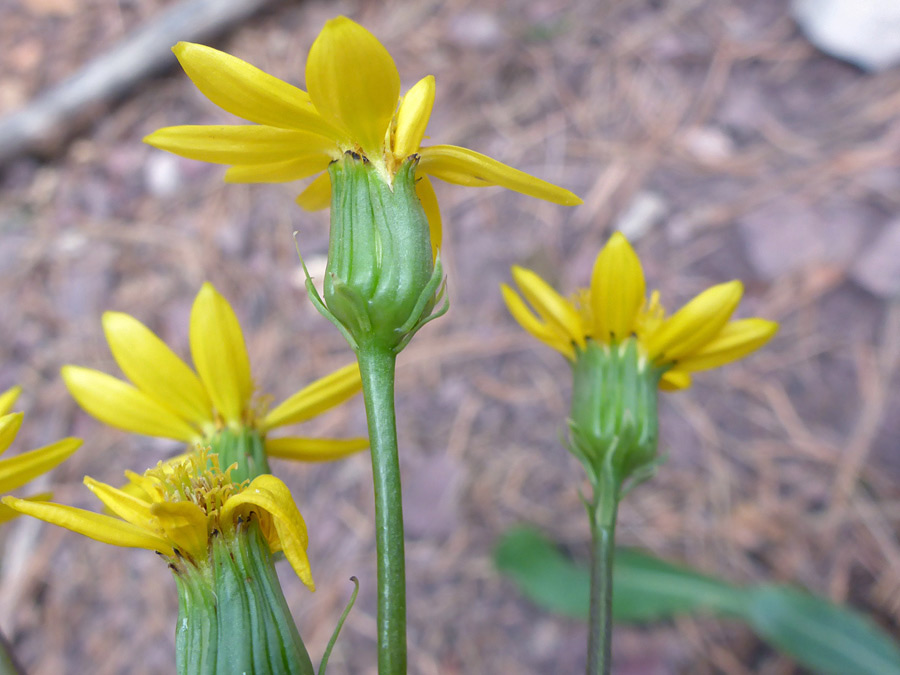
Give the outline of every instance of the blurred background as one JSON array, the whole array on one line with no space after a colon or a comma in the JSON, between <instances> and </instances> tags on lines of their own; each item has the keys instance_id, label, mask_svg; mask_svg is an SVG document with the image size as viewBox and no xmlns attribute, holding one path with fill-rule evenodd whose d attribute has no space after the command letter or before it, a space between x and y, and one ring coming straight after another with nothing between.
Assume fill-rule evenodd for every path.
<instances>
[{"instance_id":1,"label":"blurred background","mask_svg":"<svg viewBox=\"0 0 900 675\"><path fill-rule=\"evenodd\" d=\"M393 54L406 89L427 73L438 79L430 142L462 144L573 190L586 204L570 210L495 188L473 190L436 182L443 214L451 312L422 331L399 359L398 411L407 529L411 673L583 673L586 627L537 610L492 569L494 539L515 523L533 522L583 558L590 538L577 489L586 487L580 467L560 444L569 397L569 368L562 357L528 337L505 311L498 288L514 263L532 267L565 294L588 283L593 259L614 227L628 234L643 259L648 282L672 310L707 286L740 277L747 289L739 314L777 319L782 328L770 346L743 362L697 377L690 391L661 396L662 443L669 462L622 504L619 540L735 582L788 581L853 606L896 634L900 620L900 389L894 384L900 348L900 121L900 69L864 70L817 50L779 0L633 0L629 2L456 0L271 2L205 41L301 87L307 50L326 20L341 12L368 27ZM189 305L205 279L231 300L244 328L258 388L278 400L353 358L347 346L306 299L292 236L320 274L327 248L327 216L302 212L292 201L303 185L223 185L224 168L177 158L143 145L140 138L163 125L236 122L201 96L169 55L158 75L141 78L128 92L55 123L50 139L0 165L0 388L22 384L25 421L13 453L71 434L85 438L84 448L51 475L57 501L96 510L97 503L80 483L85 473L111 483L177 452L177 444L140 438L103 427L74 406L57 372L72 362L118 373L104 341L99 317L105 309L131 312L187 359ZM3 529L0 623L29 673L172 673L177 597L167 567L151 552L116 549L22 517ZM368 455L329 465L276 464L308 520L315 595L280 567L290 604L314 659L320 656L358 575L363 590L331 660L330 673L374 673L375 622L373 512ZM169 0L8 0L0 5L0 120L177 5ZM801 673L739 624L704 617L616 630L617 674ZM300 429L304 435L357 435L366 428L360 398Z\"/></svg>"}]
</instances>

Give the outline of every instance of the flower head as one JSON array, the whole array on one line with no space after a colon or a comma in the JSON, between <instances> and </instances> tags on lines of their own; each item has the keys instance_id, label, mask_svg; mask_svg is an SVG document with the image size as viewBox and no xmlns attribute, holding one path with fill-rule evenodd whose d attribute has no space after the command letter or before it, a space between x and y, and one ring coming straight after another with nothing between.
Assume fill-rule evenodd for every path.
<instances>
[{"instance_id":1,"label":"flower head","mask_svg":"<svg viewBox=\"0 0 900 675\"><path fill-rule=\"evenodd\" d=\"M642 356L662 372L660 386L665 389L682 389L691 386L691 372L714 368L744 357L764 345L777 331L778 323L760 318L730 320L742 297L743 287L739 281L730 281L705 290L668 318L655 291L646 299L644 276L640 261L625 237L617 232L599 254L594 265L590 289L580 289L571 301L564 298L532 271L516 266L511 271L522 296L504 283L501 290L509 310L526 331L574 361L589 341L609 345L620 344L633 337L637 340Z\"/></svg>"},{"instance_id":2,"label":"flower head","mask_svg":"<svg viewBox=\"0 0 900 675\"><path fill-rule=\"evenodd\" d=\"M237 317L225 298L209 283L205 283L194 301L190 322L190 346L196 373L141 322L127 314L107 311L103 317L104 330L114 358L131 383L126 382L100 371L73 365L63 367L62 374L70 393L86 411L109 425L135 433L170 438L192 444L210 444L225 431L235 438L248 430L264 442L266 455L306 461L319 461L337 459L367 447L367 439L268 438L266 433L275 428L308 420L352 397L361 387L357 364L352 364L312 383L269 411L255 396L249 359Z\"/></svg>"},{"instance_id":3,"label":"flower head","mask_svg":"<svg viewBox=\"0 0 900 675\"><path fill-rule=\"evenodd\" d=\"M239 59L209 47L181 42L173 50L188 76L206 97L223 109L256 125L177 126L160 129L144 139L148 144L189 158L230 165L224 180L231 182L284 182L306 178L324 171L329 163L350 151L367 159L388 185L403 162L412 155L419 155L416 191L429 220L433 248L440 248L441 224L437 201L428 176L471 187L497 185L558 204L575 205L582 201L569 191L512 168L477 152L451 145L421 146L435 98L435 81L431 75L420 80L401 98L399 73L388 51L369 31L342 15L327 22L310 49L306 66L306 92L272 76ZM331 186L328 173L322 173L297 198L301 206L315 211L330 205Z\"/></svg>"},{"instance_id":4,"label":"flower head","mask_svg":"<svg viewBox=\"0 0 900 675\"><path fill-rule=\"evenodd\" d=\"M17 488L52 469L72 455L83 444L79 438L66 438L49 445L0 460L0 494ZM23 420L23 413L9 413L22 389L14 387L0 394L0 454L4 453L14 441ZM0 509L0 522L4 522L17 516L19 513L3 505ZM28 497L28 500L43 500L50 498L49 492Z\"/></svg>"},{"instance_id":5,"label":"flower head","mask_svg":"<svg viewBox=\"0 0 900 675\"><path fill-rule=\"evenodd\" d=\"M259 476L252 481L233 482L230 475L232 468L221 470L217 455L201 450L187 456L180 464L160 464L142 475L126 472L133 489L125 491L85 476L84 483L116 517L58 504L3 497L3 503L9 508L66 528L101 542L119 546L155 550L168 557L175 568L186 562L201 568L211 564L211 543L216 536L233 537L243 524L256 517L271 552L282 551L301 580L313 591L314 586L306 553L308 538L305 523L285 484L270 474Z\"/></svg>"}]
</instances>

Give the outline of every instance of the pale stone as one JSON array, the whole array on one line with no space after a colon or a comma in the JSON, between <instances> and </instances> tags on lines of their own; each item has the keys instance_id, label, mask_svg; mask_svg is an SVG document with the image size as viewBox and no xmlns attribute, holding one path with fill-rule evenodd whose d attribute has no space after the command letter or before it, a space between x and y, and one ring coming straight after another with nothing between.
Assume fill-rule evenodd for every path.
<instances>
[{"instance_id":1,"label":"pale stone","mask_svg":"<svg viewBox=\"0 0 900 675\"><path fill-rule=\"evenodd\" d=\"M900 62L900 0L793 0L792 5L793 16L811 42L827 53L871 71L884 70Z\"/></svg>"}]
</instances>

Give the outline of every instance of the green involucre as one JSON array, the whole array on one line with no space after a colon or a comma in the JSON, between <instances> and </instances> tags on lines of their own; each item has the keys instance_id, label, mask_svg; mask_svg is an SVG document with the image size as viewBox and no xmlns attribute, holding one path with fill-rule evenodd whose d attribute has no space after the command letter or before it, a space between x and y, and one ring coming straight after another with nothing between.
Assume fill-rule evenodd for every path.
<instances>
[{"instance_id":1,"label":"green involucre","mask_svg":"<svg viewBox=\"0 0 900 675\"><path fill-rule=\"evenodd\" d=\"M255 517L239 526L233 537L214 535L210 559L197 567L187 562L172 565L179 593L179 614L176 635L176 662L179 675L212 675L222 673L263 673L277 675L313 675L313 666L292 618L275 571L272 556Z\"/></svg>"}]
</instances>

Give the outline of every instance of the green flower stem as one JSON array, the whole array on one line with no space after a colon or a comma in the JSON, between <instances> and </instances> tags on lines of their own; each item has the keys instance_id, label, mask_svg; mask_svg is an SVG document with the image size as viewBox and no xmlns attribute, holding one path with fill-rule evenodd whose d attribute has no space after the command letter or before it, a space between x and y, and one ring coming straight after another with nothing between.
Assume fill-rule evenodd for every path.
<instances>
[{"instance_id":1,"label":"green flower stem","mask_svg":"<svg viewBox=\"0 0 900 675\"><path fill-rule=\"evenodd\" d=\"M394 407L394 381L396 353L389 347L372 340L359 345L358 355L369 431L374 482L377 560L378 606L377 614L378 634L378 675L405 675L407 666L406 634L405 561L401 484Z\"/></svg>"},{"instance_id":2,"label":"green flower stem","mask_svg":"<svg viewBox=\"0 0 900 675\"><path fill-rule=\"evenodd\" d=\"M615 546L615 532L619 491L615 478L604 480L604 486L599 495L595 493L595 506L590 510L592 546L591 551L590 606L587 675L609 675L611 670L612 602L613 585L612 581Z\"/></svg>"}]
</instances>

